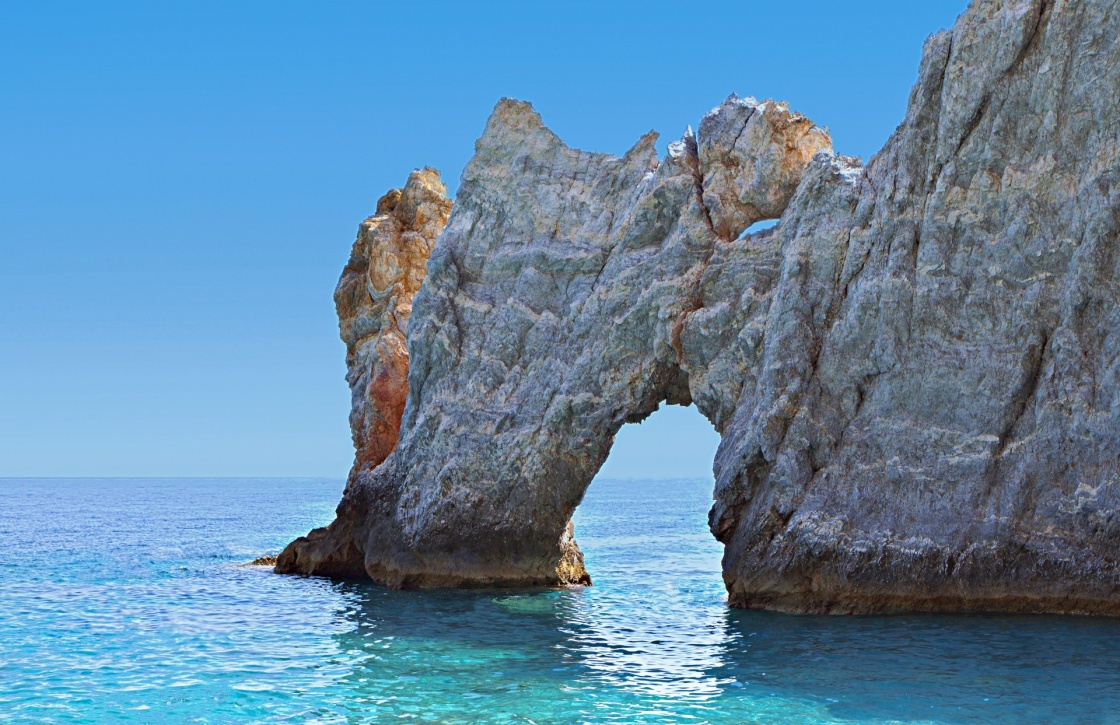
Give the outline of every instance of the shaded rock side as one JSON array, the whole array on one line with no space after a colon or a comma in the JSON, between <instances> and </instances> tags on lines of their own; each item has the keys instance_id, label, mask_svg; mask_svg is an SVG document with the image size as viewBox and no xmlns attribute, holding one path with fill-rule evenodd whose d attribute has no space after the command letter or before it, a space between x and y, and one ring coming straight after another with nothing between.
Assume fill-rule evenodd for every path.
<instances>
[{"instance_id":1,"label":"shaded rock side","mask_svg":"<svg viewBox=\"0 0 1120 725\"><path fill-rule=\"evenodd\" d=\"M1120 14L1115 1L1093 3L975 1L952 29L929 38L905 121L864 171L842 158L815 157L776 230L713 258L704 276L703 309L690 317L682 335L694 398L722 430L712 528L725 547L724 576L732 605L801 611L972 610L1120 613L1120 255L1120 106Z\"/></svg>"},{"instance_id":2,"label":"shaded rock side","mask_svg":"<svg viewBox=\"0 0 1120 725\"><path fill-rule=\"evenodd\" d=\"M648 416L660 403L695 404L721 434L710 528L725 545L723 568L731 605L796 611L975 610L1120 613L1120 216L1120 0L1086 3L1043 0L976 0L951 29L929 38L904 122L867 167L832 152L825 133L781 104L731 97L658 161L649 135L622 158L569 150L525 103L499 103L465 173L453 213L433 252L407 334L411 365L400 443L380 466L355 471L329 535L289 546L293 572L330 573L337 558L390 586L566 583L585 579L570 517L622 424ZM750 222L780 214L779 225L739 238Z\"/></svg>"}]
</instances>

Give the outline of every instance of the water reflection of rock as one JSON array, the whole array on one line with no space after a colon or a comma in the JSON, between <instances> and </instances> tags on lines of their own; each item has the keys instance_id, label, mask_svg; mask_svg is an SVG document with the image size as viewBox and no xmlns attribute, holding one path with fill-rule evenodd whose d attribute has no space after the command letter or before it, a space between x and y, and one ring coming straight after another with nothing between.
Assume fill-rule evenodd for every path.
<instances>
[{"instance_id":1,"label":"water reflection of rock","mask_svg":"<svg viewBox=\"0 0 1120 725\"><path fill-rule=\"evenodd\" d=\"M337 615L349 625L333 639L351 668L345 678L355 712L365 718L409 712L450 722L469 722L478 717L564 721L621 712L659 722L693 716L708 722L742 722L748 713L765 722L974 722L978 719L1064 722L1076 711L1082 722L1105 722L1120 702L1114 694L1120 684L1120 623L1112 620L965 616L870 617L859 618L807 617L729 610L718 599L683 596L676 605L660 591L645 597L640 587L538 591L390 591L365 583L334 583L344 602Z\"/></svg>"},{"instance_id":2,"label":"water reflection of rock","mask_svg":"<svg viewBox=\"0 0 1120 725\"><path fill-rule=\"evenodd\" d=\"M725 607L711 607L699 619L678 609L643 610L637 618L630 615L641 608L633 597L588 589L481 591L392 591L361 583L336 583L346 605L338 614L352 623L350 630L334 636L340 652L353 659L354 668L347 678L363 707L397 708L411 704L423 708L429 692L462 692L462 707L469 709L473 701L485 698L487 713L540 713L551 699L568 712L592 711L597 704L647 706L656 700L677 700L679 705L699 704L719 697L725 684L711 673L728 666L723 657L728 639ZM529 709L521 699L531 694L535 704ZM682 613L695 621L681 622Z\"/></svg>"},{"instance_id":3,"label":"water reflection of rock","mask_svg":"<svg viewBox=\"0 0 1120 725\"><path fill-rule=\"evenodd\" d=\"M810 698L821 705L831 722L1109 722L1114 718L1120 674L1120 621L1110 619L976 615L877 616L873 617L800 616L730 610L727 622L728 643L721 668L711 674L757 695L780 699Z\"/></svg>"}]
</instances>

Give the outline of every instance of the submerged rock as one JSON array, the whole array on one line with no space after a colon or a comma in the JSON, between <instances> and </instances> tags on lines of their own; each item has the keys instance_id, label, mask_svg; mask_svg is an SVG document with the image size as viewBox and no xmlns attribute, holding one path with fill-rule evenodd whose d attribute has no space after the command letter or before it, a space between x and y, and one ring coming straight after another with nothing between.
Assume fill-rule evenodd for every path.
<instances>
[{"instance_id":1,"label":"submerged rock","mask_svg":"<svg viewBox=\"0 0 1120 725\"><path fill-rule=\"evenodd\" d=\"M826 133L782 104L730 98L658 161L651 133L621 158L566 148L526 103L499 102L463 176L454 211L432 252L406 330L410 360L399 443L387 457L366 453L385 409L367 357L349 353L357 460L335 522L288 546L277 571L369 577L394 587L587 582L570 518L623 423L642 419L663 403L696 405L721 433L711 530L725 544L724 575L732 605L801 611L978 610L1120 613L1120 140L1120 1L977 0L951 30L930 37L904 122L869 165L833 153ZM738 238L753 221L778 216L776 228Z\"/></svg>"}]
</instances>

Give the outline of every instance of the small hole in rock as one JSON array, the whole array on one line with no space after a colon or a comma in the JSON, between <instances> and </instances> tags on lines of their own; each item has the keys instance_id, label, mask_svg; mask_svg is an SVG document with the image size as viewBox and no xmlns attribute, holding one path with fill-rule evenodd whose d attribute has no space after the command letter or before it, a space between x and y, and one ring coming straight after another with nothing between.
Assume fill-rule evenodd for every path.
<instances>
[{"instance_id":1,"label":"small hole in rock","mask_svg":"<svg viewBox=\"0 0 1120 725\"><path fill-rule=\"evenodd\" d=\"M777 225L779 221L778 219L766 219L753 223L739 235L738 239L743 239L752 234L769 229Z\"/></svg>"}]
</instances>

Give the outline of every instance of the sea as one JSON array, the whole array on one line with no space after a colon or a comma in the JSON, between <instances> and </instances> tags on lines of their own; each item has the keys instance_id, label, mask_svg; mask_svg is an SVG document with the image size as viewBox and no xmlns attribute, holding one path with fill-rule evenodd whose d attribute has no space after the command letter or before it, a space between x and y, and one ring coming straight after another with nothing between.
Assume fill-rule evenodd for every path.
<instances>
[{"instance_id":1,"label":"sea","mask_svg":"<svg viewBox=\"0 0 1120 725\"><path fill-rule=\"evenodd\" d=\"M543 590L392 591L367 583L284 576L245 563L332 519L343 481L326 479L0 479L0 723L800 723L1120 723L1120 619L989 615L801 616L729 609L720 573L721 548L706 529L711 480L595 480L576 516L576 534L595 584L586 588Z\"/></svg>"}]
</instances>

